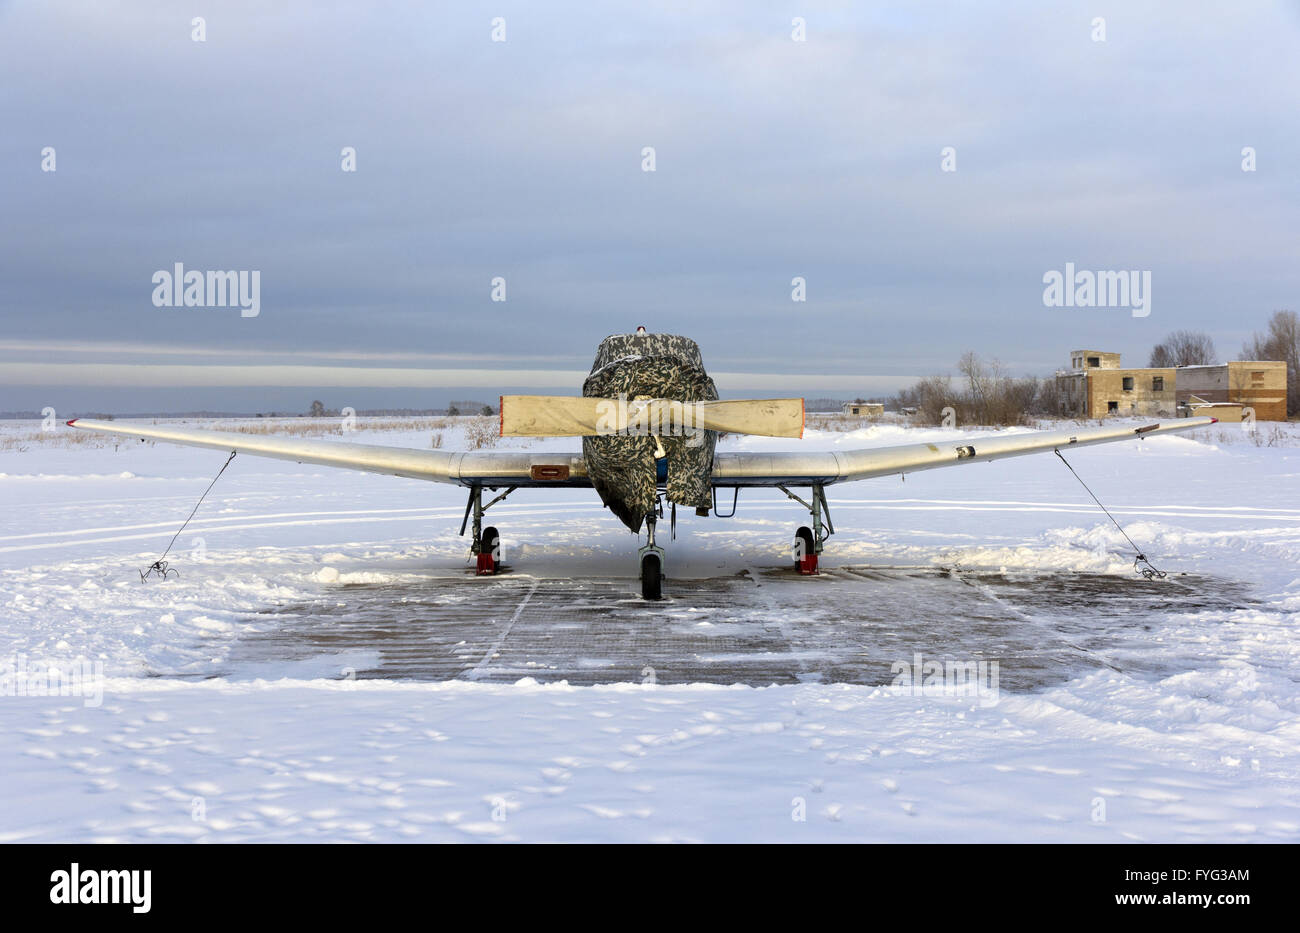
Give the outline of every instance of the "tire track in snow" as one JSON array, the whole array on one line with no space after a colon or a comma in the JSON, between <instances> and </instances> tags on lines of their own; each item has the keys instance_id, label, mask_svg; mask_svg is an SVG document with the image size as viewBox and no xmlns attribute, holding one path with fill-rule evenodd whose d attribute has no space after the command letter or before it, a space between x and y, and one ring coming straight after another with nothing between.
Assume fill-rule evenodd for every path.
<instances>
[{"instance_id":1,"label":"tire track in snow","mask_svg":"<svg viewBox=\"0 0 1300 933\"><path fill-rule=\"evenodd\" d=\"M537 590L541 582L540 578L534 578L532 585L518 606L497 640L488 650L483 658L471 669L462 675L465 679L476 680L484 669L489 666L493 658L498 654L519 618Z\"/></svg>"},{"instance_id":2,"label":"tire track in snow","mask_svg":"<svg viewBox=\"0 0 1300 933\"><path fill-rule=\"evenodd\" d=\"M276 522L247 521L258 517L217 519L212 518L192 523L187 527L191 530L213 532L316 525L338 525L360 523L412 521L423 521L433 518L455 517L463 512L463 507L451 507L444 509L436 509L410 516L397 516L374 513L362 513L363 517L320 520L312 519ZM132 540L155 539L159 536L154 533L136 534L5 546L0 548L0 554L13 552L101 544ZM573 511L568 508L540 508L515 506L503 509L502 514L525 516L548 515ZM141 527L174 528L177 521ZM239 524L214 524L223 521L243 522ZM75 534L79 532L39 533L42 534ZM595 506L578 507L595 511Z\"/></svg>"},{"instance_id":3,"label":"tire track in snow","mask_svg":"<svg viewBox=\"0 0 1300 933\"><path fill-rule=\"evenodd\" d=\"M835 509L849 511L958 512L993 513L1000 512L1059 514L1100 514L1096 508L1080 504L1071 506L1061 505L1016 505L994 506L959 504L898 505L886 504L861 504L851 499L834 502ZM1193 513L1185 510L1175 510L1171 507L1140 507L1108 506L1111 512L1136 517L1178 518L1189 519L1225 519L1294 522L1300 523L1300 514L1247 514L1229 509Z\"/></svg>"},{"instance_id":4,"label":"tire track in snow","mask_svg":"<svg viewBox=\"0 0 1300 933\"><path fill-rule=\"evenodd\" d=\"M375 515L413 513L428 515L459 513L460 509L455 507L435 508L429 507L414 509L386 509L331 511L293 512L216 516L196 520L191 523L191 527L219 522L261 519L300 518L320 516ZM67 535L90 534L148 529L171 528L177 523L172 521L96 527L0 536L0 541L22 540Z\"/></svg>"},{"instance_id":5,"label":"tire track in snow","mask_svg":"<svg viewBox=\"0 0 1300 933\"><path fill-rule=\"evenodd\" d=\"M800 682L805 682L811 674L801 649L796 645L782 614L776 603L770 588L765 587L761 573L751 564L746 563L745 570L754 586L756 595L773 620L767 624L775 628L786 645L788 654L799 668L795 678ZM815 678L821 681L821 675L816 673Z\"/></svg>"},{"instance_id":6,"label":"tire track in snow","mask_svg":"<svg viewBox=\"0 0 1300 933\"><path fill-rule=\"evenodd\" d=\"M986 584L977 579L972 579L958 568L954 567L949 572L962 583L973 588L985 598L1015 617L1046 631L1072 649L1119 673L1123 673L1122 669L1100 654L1085 648L1077 644L1065 635L1042 622L1032 614L1023 610L999 596Z\"/></svg>"},{"instance_id":7,"label":"tire track in snow","mask_svg":"<svg viewBox=\"0 0 1300 933\"><path fill-rule=\"evenodd\" d=\"M934 505L1063 507L1077 507L1084 503L1074 502L1046 502L1027 500L958 500L903 498L889 499L848 499L836 500L845 504L911 504ZM1198 506L1179 503L1173 504L1148 504L1144 506L1131 506L1131 508L1172 509L1218 513L1230 512L1239 513L1275 513L1300 515L1300 509L1267 507L1229 506Z\"/></svg>"}]
</instances>

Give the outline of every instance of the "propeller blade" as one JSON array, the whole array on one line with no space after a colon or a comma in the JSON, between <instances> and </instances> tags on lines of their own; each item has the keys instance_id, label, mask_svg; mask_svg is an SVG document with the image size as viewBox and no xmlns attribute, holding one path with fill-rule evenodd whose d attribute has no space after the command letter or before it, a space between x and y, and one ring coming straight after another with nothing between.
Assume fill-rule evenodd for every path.
<instances>
[{"instance_id":1,"label":"propeller blade","mask_svg":"<svg viewBox=\"0 0 1300 933\"><path fill-rule=\"evenodd\" d=\"M720 400L697 403L702 407L701 426L709 430L728 433L791 438L802 438L805 416L803 398L784 399L740 400Z\"/></svg>"},{"instance_id":2,"label":"propeller blade","mask_svg":"<svg viewBox=\"0 0 1300 933\"><path fill-rule=\"evenodd\" d=\"M610 404L611 400L583 397L527 395L502 395L500 399L500 434L504 437L584 436L605 433L596 429L600 413L597 406Z\"/></svg>"}]
</instances>

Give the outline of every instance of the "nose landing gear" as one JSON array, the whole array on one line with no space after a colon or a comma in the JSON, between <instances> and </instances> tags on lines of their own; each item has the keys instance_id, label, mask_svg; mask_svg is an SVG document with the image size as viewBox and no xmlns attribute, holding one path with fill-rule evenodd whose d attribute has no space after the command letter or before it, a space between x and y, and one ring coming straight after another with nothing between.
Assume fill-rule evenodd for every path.
<instances>
[{"instance_id":1,"label":"nose landing gear","mask_svg":"<svg viewBox=\"0 0 1300 933\"><path fill-rule=\"evenodd\" d=\"M655 530L656 514L652 512L646 518L647 543L638 550L642 596L646 600L657 600L661 599L664 558L665 554L664 550L655 544Z\"/></svg>"}]
</instances>

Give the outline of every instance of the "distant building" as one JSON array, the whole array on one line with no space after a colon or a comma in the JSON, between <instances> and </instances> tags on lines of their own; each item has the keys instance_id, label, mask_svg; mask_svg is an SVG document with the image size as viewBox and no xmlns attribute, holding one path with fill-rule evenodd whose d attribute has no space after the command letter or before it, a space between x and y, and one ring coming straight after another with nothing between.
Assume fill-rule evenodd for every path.
<instances>
[{"instance_id":1,"label":"distant building","mask_svg":"<svg viewBox=\"0 0 1300 933\"><path fill-rule=\"evenodd\" d=\"M1179 410L1179 416L1200 417L1212 417L1227 423L1239 423L1243 421L1245 407L1238 403L1218 402L1209 402L1196 396L1191 396L1187 403L1180 403Z\"/></svg>"},{"instance_id":2,"label":"distant building","mask_svg":"<svg viewBox=\"0 0 1300 933\"><path fill-rule=\"evenodd\" d=\"M1057 374L1057 382L1063 401L1064 413L1071 416L1098 419L1111 416L1173 417L1177 409L1175 369L1122 369L1120 354L1085 350L1071 352L1071 370Z\"/></svg>"},{"instance_id":3,"label":"distant building","mask_svg":"<svg viewBox=\"0 0 1300 933\"><path fill-rule=\"evenodd\" d=\"M1285 421L1287 398L1287 364L1282 361L1235 361L1219 365L1182 367L1178 369L1177 399L1189 414L1206 414L1228 420L1215 411L1197 411L1207 405L1253 408L1256 420Z\"/></svg>"},{"instance_id":4,"label":"distant building","mask_svg":"<svg viewBox=\"0 0 1300 933\"><path fill-rule=\"evenodd\" d=\"M1225 420L1241 420L1241 410L1247 407L1254 408L1256 420L1286 420L1286 363L1237 361L1217 365L1129 369L1122 368L1120 354L1085 350L1071 352L1071 369L1056 374L1064 415L1095 419L1116 416L1165 417L1205 414ZM1215 412L1205 408L1211 405L1219 407Z\"/></svg>"},{"instance_id":5,"label":"distant building","mask_svg":"<svg viewBox=\"0 0 1300 933\"><path fill-rule=\"evenodd\" d=\"M860 398L844 403L842 407L842 414L849 416L870 417L878 417L884 414L884 404L867 402Z\"/></svg>"},{"instance_id":6,"label":"distant building","mask_svg":"<svg viewBox=\"0 0 1300 933\"><path fill-rule=\"evenodd\" d=\"M1083 350L1072 351L1071 358L1071 371L1081 371L1089 369L1120 369L1121 355L1117 353Z\"/></svg>"}]
</instances>

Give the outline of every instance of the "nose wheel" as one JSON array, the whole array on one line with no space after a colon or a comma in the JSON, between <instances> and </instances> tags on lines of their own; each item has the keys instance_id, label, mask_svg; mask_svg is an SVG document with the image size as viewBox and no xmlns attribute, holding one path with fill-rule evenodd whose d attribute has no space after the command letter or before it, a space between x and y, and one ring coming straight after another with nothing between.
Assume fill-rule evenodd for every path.
<instances>
[{"instance_id":1,"label":"nose wheel","mask_svg":"<svg viewBox=\"0 0 1300 933\"><path fill-rule=\"evenodd\" d=\"M662 596L662 562L659 554L652 552L641 554L640 571L642 598L646 600L655 601L660 600Z\"/></svg>"},{"instance_id":2,"label":"nose wheel","mask_svg":"<svg viewBox=\"0 0 1300 933\"><path fill-rule=\"evenodd\" d=\"M661 599L664 559L665 552L655 544L655 513L651 513L646 519L647 537L647 544L639 549L638 554L642 595L645 600L656 601Z\"/></svg>"}]
</instances>

